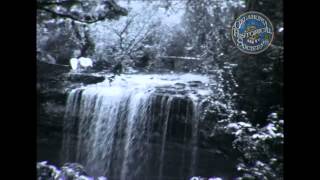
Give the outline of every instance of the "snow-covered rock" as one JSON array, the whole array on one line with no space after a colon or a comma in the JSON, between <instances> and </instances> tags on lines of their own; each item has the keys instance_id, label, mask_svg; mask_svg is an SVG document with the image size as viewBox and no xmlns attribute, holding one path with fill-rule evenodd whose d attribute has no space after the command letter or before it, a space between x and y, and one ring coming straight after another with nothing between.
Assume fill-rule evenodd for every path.
<instances>
[{"instance_id":1,"label":"snow-covered rock","mask_svg":"<svg viewBox=\"0 0 320 180\"><path fill-rule=\"evenodd\" d=\"M79 60L80 66L85 68L90 67L94 66L93 65L93 63L91 59L89 58L80 57L78 60Z\"/></svg>"},{"instance_id":2,"label":"snow-covered rock","mask_svg":"<svg viewBox=\"0 0 320 180\"><path fill-rule=\"evenodd\" d=\"M60 170L56 167L52 165L48 165L46 160L42 162L38 162L37 165L37 179L46 180L95 180L95 178L87 175L82 165L81 165L77 163L66 163L66 164L62 166L61 170ZM102 176L101 176L96 179L98 180L107 180L107 178Z\"/></svg>"},{"instance_id":3,"label":"snow-covered rock","mask_svg":"<svg viewBox=\"0 0 320 180\"><path fill-rule=\"evenodd\" d=\"M77 70L86 69L89 67L93 67L93 61L89 58L82 57L78 58L72 58L70 59L70 63L72 70L77 71Z\"/></svg>"},{"instance_id":4,"label":"snow-covered rock","mask_svg":"<svg viewBox=\"0 0 320 180\"><path fill-rule=\"evenodd\" d=\"M71 68L74 70L77 70L78 68L79 63L77 58L71 58L70 61Z\"/></svg>"}]
</instances>

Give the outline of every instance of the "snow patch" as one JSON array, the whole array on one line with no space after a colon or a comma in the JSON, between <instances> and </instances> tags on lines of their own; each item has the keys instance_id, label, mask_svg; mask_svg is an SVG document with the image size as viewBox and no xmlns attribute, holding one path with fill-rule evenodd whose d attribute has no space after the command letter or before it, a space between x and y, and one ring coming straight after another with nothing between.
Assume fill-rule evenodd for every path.
<instances>
[{"instance_id":1,"label":"snow patch","mask_svg":"<svg viewBox=\"0 0 320 180\"><path fill-rule=\"evenodd\" d=\"M81 69L79 68L84 68L93 67L93 61L89 58L81 57L79 58L72 58L70 59L70 63L72 70L74 70L75 71Z\"/></svg>"}]
</instances>

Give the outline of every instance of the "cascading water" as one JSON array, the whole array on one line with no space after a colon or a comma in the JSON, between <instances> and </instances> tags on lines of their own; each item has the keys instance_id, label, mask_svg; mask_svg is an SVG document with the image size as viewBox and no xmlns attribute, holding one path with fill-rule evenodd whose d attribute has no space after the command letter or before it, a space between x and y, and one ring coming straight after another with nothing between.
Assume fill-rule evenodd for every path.
<instances>
[{"instance_id":1,"label":"cascading water","mask_svg":"<svg viewBox=\"0 0 320 180\"><path fill-rule=\"evenodd\" d=\"M192 157L191 161L191 165L190 170L191 168L191 172L190 176L194 175L195 173L196 164L197 156L197 149L198 137L199 119L199 113L200 109L198 104L195 104L193 107L192 128L192 132L191 145L192 153L191 157Z\"/></svg>"},{"instance_id":2,"label":"cascading water","mask_svg":"<svg viewBox=\"0 0 320 180\"><path fill-rule=\"evenodd\" d=\"M177 173L175 177L192 175L197 161L197 149L199 118L201 107L201 98L211 93L207 85L211 82L207 77L193 74L173 75L120 75L111 84L104 82L71 90L68 97L64 125L62 156L62 162L77 162L84 165L88 172L96 176L105 175L110 179L131 180L140 179L167 179ZM168 143L172 145L180 140L183 147L178 150L182 155L179 161L182 169L173 171L169 169L171 160L167 151L171 148Z\"/></svg>"}]
</instances>

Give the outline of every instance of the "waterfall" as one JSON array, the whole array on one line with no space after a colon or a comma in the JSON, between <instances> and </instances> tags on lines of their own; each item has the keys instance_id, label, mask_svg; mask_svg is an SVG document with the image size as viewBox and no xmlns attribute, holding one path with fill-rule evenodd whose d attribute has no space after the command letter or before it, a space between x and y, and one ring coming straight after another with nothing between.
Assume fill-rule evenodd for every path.
<instances>
[{"instance_id":1,"label":"waterfall","mask_svg":"<svg viewBox=\"0 0 320 180\"><path fill-rule=\"evenodd\" d=\"M198 102L193 105L192 114L193 114L192 119L192 130L191 147L192 151L191 160L191 167L190 165L191 172L190 176L191 176L195 175L197 159L198 142L198 138L199 120L199 112L200 110Z\"/></svg>"},{"instance_id":2,"label":"waterfall","mask_svg":"<svg viewBox=\"0 0 320 180\"><path fill-rule=\"evenodd\" d=\"M199 94L205 95L211 92L208 89L202 90L196 95L193 87L187 86L182 89L173 88L178 83L188 84L189 81L200 81L206 84L209 80L199 75L123 75L117 78L110 86L108 81L71 90L68 95L64 125L63 144L61 155L64 162L77 162L84 165L88 172L96 176L105 175L112 179L128 180L133 179L144 179L143 174L147 173L162 180L166 173L165 167L168 160L166 156L168 137L173 136L170 129L174 128L169 124L180 119L185 125L191 124L192 133L189 141L187 131L185 126L181 131L183 135L183 142L188 142L192 150L190 155L191 159L190 167L191 171L196 164L197 145L200 106L198 100ZM179 101L178 110L174 109L174 102ZM185 106L180 105L183 99L187 99ZM158 162L152 162L153 157L158 157ZM185 109L183 113L179 114L181 109ZM181 163L185 163L184 155ZM186 154L185 149L182 154ZM160 145L155 146L152 143ZM192 111L190 115L190 108Z\"/></svg>"},{"instance_id":3,"label":"waterfall","mask_svg":"<svg viewBox=\"0 0 320 180\"><path fill-rule=\"evenodd\" d=\"M124 152L124 158L121 173L121 180L125 180L130 178L131 174L128 174L129 168L133 166L138 162L135 162L133 158L134 156L139 157L139 152L143 157L143 146L142 144L145 133L146 127L147 122L146 121L149 116L148 111L149 103L153 102L149 100L151 93L143 92L138 92L131 95L129 107L130 107L127 120L126 133Z\"/></svg>"},{"instance_id":4,"label":"waterfall","mask_svg":"<svg viewBox=\"0 0 320 180\"><path fill-rule=\"evenodd\" d=\"M166 96L163 96L161 103L160 110L163 110L162 115L163 113L164 117L163 132L161 146L160 162L159 175L159 180L162 180L163 172L164 158L165 148L167 133L168 124L170 112L170 108L172 99L172 97L167 98Z\"/></svg>"}]
</instances>

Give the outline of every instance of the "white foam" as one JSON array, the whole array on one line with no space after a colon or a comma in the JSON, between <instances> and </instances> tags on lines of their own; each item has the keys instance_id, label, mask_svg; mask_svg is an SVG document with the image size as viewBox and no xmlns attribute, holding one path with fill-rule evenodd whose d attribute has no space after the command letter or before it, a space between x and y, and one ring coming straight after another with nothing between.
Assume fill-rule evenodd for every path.
<instances>
[{"instance_id":1,"label":"white foam","mask_svg":"<svg viewBox=\"0 0 320 180\"><path fill-rule=\"evenodd\" d=\"M176 83L181 83L186 84L186 90L193 89L188 86L188 82L193 81L199 81L204 84L208 84L211 80L207 77L202 75L189 73L187 74L123 74L119 76L116 76L112 82L109 81L109 78L113 75L105 75L106 79L105 81L85 87L87 90L91 89L96 92L98 89L102 93L106 93L110 95L115 95L124 91L139 90L148 91L152 91L157 87L161 87L165 86L174 87ZM204 89L195 89L199 95L207 95L212 91L207 87Z\"/></svg>"}]
</instances>

